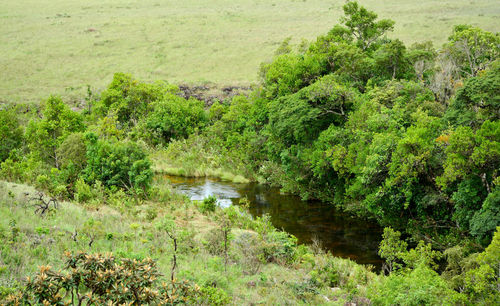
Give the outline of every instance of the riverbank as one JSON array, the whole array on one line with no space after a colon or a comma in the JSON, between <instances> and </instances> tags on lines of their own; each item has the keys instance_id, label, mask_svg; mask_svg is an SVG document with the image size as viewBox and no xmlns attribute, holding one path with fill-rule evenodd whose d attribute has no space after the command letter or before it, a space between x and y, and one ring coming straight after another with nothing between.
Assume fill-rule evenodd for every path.
<instances>
[{"instance_id":1,"label":"riverbank","mask_svg":"<svg viewBox=\"0 0 500 306\"><path fill-rule=\"evenodd\" d=\"M192 200L201 201L206 198L212 196L216 197L220 206L227 207L233 205L239 206L244 205L244 209L250 213L253 218L261 218L267 214L273 226L297 237L298 243L310 245L315 244L322 247L324 251L336 256L350 259L360 264L369 264L374 266L377 271L381 270L383 261L378 254L379 245L382 238L383 229L376 222L353 216L336 209L333 205L319 201L304 201L299 197L294 195L281 193L279 188L272 187L255 183L239 184L208 178L191 178L163 175L161 178L170 183L175 190L187 196Z\"/></svg>"},{"instance_id":2,"label":"riverbank","mask_svg":"<svg viewBox=\"0 0 500 306\"><path fill-rule=\"evenodd\" d=\"M253 218L246 212L235 207L228 210L217 208L212 212L202 213L196 203L170 193L168 186L163 189L163 196L151 201L146 201L136 207L128 197L113 196L107 199L107 205L95 206L89 203L60 202L57 209L53 208L43 216L36 214L33 206L27 205L28 199L37 194L35 189L27 185L2 182L0 186L0 228L1 249L0 256L0 301L8 294L23 286L25 277L34 275L40 266L49 265L54 269L62 269L64 265L63 253L83 251L90 253L112 252L115 256L140 260L149 257L155 259L163 276L170 277L173 253L177 256L176 278L185 279L197 284L205 294L203 303L213 305L232 304L237 305L250 304L256 301L265 304L298 304L302 303L319 304L330 302L362 301L367 293L367 285L380 277L366 267L349 260L332 257L318 249L297 245L294 238L278 231L268 223L267 219ZM232 218L230 247L226 255L222 249L221 224L222 218ZM166 220L172 220L178 240L178 251L174 251L172 243L161 229ZM321 267L326 268L340 278L334 282L328 281ZM350 291L357 285L361 286L355 295Z\"/></svg>"},{"instance_id":3,"label":"riverbank","mask_svg":"<svg viewBox=\"0 0 500 306\"><path fill-rule=\"evenodd\" d=\"M240 174L237 174L219 167L212 167L204 163L197 163L195 162L191 163L187 160L180 164L181 165L174 164L163 150L155 150L151 149L149 153L149 157L152 161L152 170L158 175L166 174L168 175L191 178L197 178L206 177L218 179L235 183L239 183L244 184L249 183L253 181Z\"/></svg>"},{"instance_id":4,"label":"riverbank","mask_svg":"<svg viewBox=\"0 0 500 306\"><path fill-rule=\"evenodd\" d=\"M181 291L182 298L195 299L198 305L252 305L257 302L266 305L298 304L331 305L386 305L390 304L429 305L467 304L467 295L453 291L446 272L440 275L432 269L434 254L423 245L407 251L403 248L398 254L404 254L406 267L400 266L389 275L374 273L371 267L327 254L316 245L298 245L296 238L278 230L272 226L268 217L254 218L244 209L233 206L224 209L209 205L208 201L192 201L172 191L171 186L155 183L153 196L136 206L135 200L123 193L98 194L86 203L60 202L41 212L39 199L49 200L41 196L33 187L0 181L0 303L7 301L13 294L24 292L25 278L37 279L65 267L65 254L85 253L94 254L110 252L119 260L132 259L137 263L150 257L155 261L159 272L159 281L186 280L195 291ZM490 247L468 261L475 266L465 274L465 281L478 277L498 260L500 235L496 234ZM386 240L381 250L388 252L401 242L397 240ZM488 305L489 294L475 299ZM488 288L475 286L476 290L489 293ZM37 275L40 265L45 272ZM396 261L389 261L395 269Z\"/></svg>"}]
</instances>

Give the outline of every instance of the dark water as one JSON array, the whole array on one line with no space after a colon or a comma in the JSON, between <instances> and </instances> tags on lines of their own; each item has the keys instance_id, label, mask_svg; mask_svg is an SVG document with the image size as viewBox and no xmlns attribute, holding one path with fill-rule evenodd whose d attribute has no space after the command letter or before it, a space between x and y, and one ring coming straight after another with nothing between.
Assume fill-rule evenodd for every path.
<instances>
[{"instance_id":1,"label":"dark water","mask_svg":"<svg viewBox=\"0 0 500 306\"><path fill-rule=\"evenodd\" d=\"M329 251L335 256L351 259L361 264L370 264L380 269L382 261L377 254L378 248L382 233L382 229L375 223L355 218L339 211L330 205L317 201L302 201L299 197L280 193L279 189L253 183L249 184L238 184L203 178L199 179L170 176L165 176L178 191L187 195L193 200L202 200L206 197L213 195L217 197L221 206L238 205L240 198L246 197L250 203L249 212L254 216L270 215L272 224L276 227L284 230L296 236L300 243L311 244L313 239L319 240L324 248Z\"/></svg>"}]
</instances>

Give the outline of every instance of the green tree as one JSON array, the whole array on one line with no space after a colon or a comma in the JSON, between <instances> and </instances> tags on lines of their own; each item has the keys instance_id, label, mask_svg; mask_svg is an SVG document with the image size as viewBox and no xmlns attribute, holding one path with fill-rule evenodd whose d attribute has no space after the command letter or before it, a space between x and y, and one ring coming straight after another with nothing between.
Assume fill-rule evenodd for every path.
<instances>
[{"instance_id":1,"label":"green tree","mask_svg":"<svg viewBox=\"0 0 500 306\"><path fill-rule=\"evenodd\" d=\"M163 98L153 104L153 110L145 120L147 129L151 133L162 143L167 144L172 140L185 138L204 127L208 120L208 116L204 109L204 102L191 98L187 100L174 94L166 94ZM147 139L153 142L151 135L145 135Z\"/></svg>"},{"instance_id":2,"label":"green tree","mask_svg":"<svg viewBox=\"0 0 500 306\"><path fill-rule=\"evenodd\" d=\"M23 137L23 130L20 124L14 109L2 109L0 112L0 162L4 161L8 158L11 151L18 148L22 145Z\"/></svg>"},{"instance_id":3,"label":"green tree","mask_svg":"<svg viewBox=\"0 0 500 306\"><path fill-rule=\"evenodd\" d=\"M480 210L476 210L470 221L471 225L470 227L472 235L476 237L483 242L490 240L496 228L500 223L500 188L498 185L487 197L483 203Z\"/></svg>"},{"instance_id":4,"label":"green tree","mask_svg":"<svg viewBox=\"0 0 500 306\"><path fill-rule=\"evenodd\" d=\"M461 70L464 76L473 77L477 75L479 71L484 70L489 64L497 59L500 53L500 38L499 33L495 34L470 25L455 25L452 35L448 38L449 42L448 49L450 56Z\"/></svg>"},{"instance_id":5,"label":"green tree","mask_svg":"<svg viewBox=\"0 0 500 306\"><path fill-rule=\"evenodd\" d=\"M373 56L375 60L377 67L379 71L378 77L382 77L386 79L404 78L411 68L410 63L407 57L407 53L406 48L403 42L396 39L383 44L375 52Z\"/></svg>"},{"instance_id":6,"label":"green tree","mask_svg":"<svg viewBox=\"0 0 500 306\"><path fill-rule=\"evenodd\" d=\"M115 116L120 123L127 126L134 126L142 118L148 115L153 102L159 100L167 93L177 93L179 89L175 86L171 86L164 82L158 82L151 84L140 82L132 78L131 74L117 73L113 76L113 80L107 89L102 92L100 101L97 106L96 112L103 116L107 114Z\"/></svg>"},{"instance_id":7,"label":"green tree","mask_svg":"<svg viewBox=\"0 0 500 306\"><path fill-rule=\"evenodd\" d=\"M500 293L499 289L500 283L500 226L498 226L490 244L485 250L485 251L476 256L475 261L476 267L470 270L465 273L465 285L464 292L469 297L469 301L486 305L490 305L497 304L500 299Z\"/></svg>"},{"instance_id":8,"label":"green tree","mask_svg":"<svg viewBox=\"0 0 500 306\"><path fill-rule=\"evenodd\" d=\"M327 75L317 81L309 86L302 89L295 94L284 97L271 102L270 106L269 121L269 126L271 130L271 138L288 146L294 144L310 142L318 137L318 134L332 124L341 125L346 119L357 93L355 91L340 83L331 75Z\"/></svg>"},{"instance_id":9,"label":"green tree","mask_svg":"<svg viewBox=\"0 0 500 306\"><path fill-rule=\"evenodd\" d=\"M377 17L378 17L376 13L368 10L354 1L348 1L343 7L345 17L341 18L341 22L348 28L351 33L357 40L358 45L364 50L368 49L375 42L383 35L387 32L392 30L394 25L394 21L387 19L376 21Z\"/></svg>"},{"instance_id":10,"label":"green tree","mask_svg":"<svg viewBox=\"0 0 500 306\"><path fill-rule=\"evenodd\" d=\"M445 199L439 193L435 185L435 178L433 174L439 171L440 165L438 159L440 150L435 141L439 131L439 120L419 110L414 115L414 119L417 123L409 127L398 143L392 155L387 178L377 197L379 201L371 202L370 208L382 213L383 218L390 222L404 222L402 216L414 219L431 219L445 221L448 213Z\"/></svg>"},{"instance_id":11,"label":"green tree","mask_svg":"<svg viewBox=\"0 0 500 306\"><path fill-rule=\"evenodd\" d=\"M443 175L436 179L439 185L445 187L459 179L463 179L470 175L475 175L481 178L484 188L490 193L493 180L497 177L500 164L500 121L485 121L476 133L469 127L462 126L458 128L448 137L446 149L445 148L446 158Z\"/></svg>"},{"instance_id":12,"label":"green tree","mask_svg":"<svg viewBox=\"0 0 500 306\"><path fill-rule=\"evenodd\" d=\"M408 59L413 66L418 80L430 82L430 77L434 74L435 66L436 59L438 55L437 51L435 50L431 41L427 41L422 43L415 43L409 47L407 55Z\"/></svg>"},{"instance_id":13,"label":"green tree","mask_svg":"<svg viewBox=\"0 0 500 306\"><path fill-rule=\"evenodd\" d=\"M425 265L421 264L413 270L403 273L394 273L383 279L379 282L374 282L369 289L369 295L374 304L379 305L434 305L453 304L449 299L456 294L440 276L434 271Z\"/></svg>"},{"instance_id":14,"label":"green tree","mask_svg":"<svg viewBox=\"0 0 500 306\"><path fill-rule=\"evenodd\" d=\"M115 141L99 140L95 134L90 133L86 135L87 143L87 165L82 176L90 184L100 180L107 188L120 188L129 191L138 200L138 196L147 196L151 185L153 174L150 161L148 160L145 151L137 144L130 141Z\"/></svg>"},{"instance_id":15,"label":"green tree","mask_svg":"<svg viewBox=\"0 0 500 306\"><path fill-rule=\"evenodd\" d=\"M446 120L451 124L455 126L462 125L477 128L486 120L495 121L500 120L500 60L496 60L487 69L476 76L467 79L462 87L458 90L447 111L446 116Z\"/></svg>"},{"instance_id":16,"label":"green tree","mask_svg":"<svg viewBox=\"0 0 500 306\"><path fill-rule=\"evenodd\" d=\"M62 167L69 167L73 165L80 171L86 167L86 149L85 138L83 133L73 133L68 136L61 144L57 150L57 153L60 158L60 163Z\"/></svg>"},{"instance_id":17,"label":"green tree","mask_svg":"<svg viewBox=\"0 0 500 306\"><path fill-rule=\"evenodd\" d=\"M382 240L379 247L379 255L387 261L385 267L388 273L390 273L397 269L402 267L401 263L401 259L407 251L407 243L403 240L401 240L401 233L398 231L394 231L391 227L386 227L382 236Z\"/></svg>"},{"instance_id":18,"label":"green tree","mask_svg":"<svg viewBox=\"0 0 500 306\"><path fill-rule=\"evenodd\" d=\"M45 103L45 107L43 111L42 119L30 121L26 130L26 135L31 151L37 153L44 161L57 168L61 166L60 156L57 149L69 134L84 131L85 127L82 116L78 113L73 111L58 97L51 96Z\"/></svg>"},{"instance_id":19,"label":"green tree","mask_svg":"<svg viewBox=\"0 0 500 306\"><path fill-rule=\"evenodd\" d=\"M272 99L294 93L313 82L319 77L327 72L327 66L323 57L313 54L299 55L291 53L278 56L272 63L265 65L261 68L263 76L265 95L267 98Z\"/></svg>"}]
</instances>

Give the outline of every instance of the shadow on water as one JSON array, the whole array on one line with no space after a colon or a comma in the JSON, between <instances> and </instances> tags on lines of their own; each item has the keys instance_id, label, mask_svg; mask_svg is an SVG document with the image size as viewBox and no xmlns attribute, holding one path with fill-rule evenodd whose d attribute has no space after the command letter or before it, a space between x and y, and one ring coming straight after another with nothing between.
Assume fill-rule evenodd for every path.
<instances>
[{"instance_id":1,"label":"shadow on water","mask_svg":"<svg viewBox=\"0 0 500 306\"><path fill-rule=\"evenodd\" d=\"M353 217L336 209L331 205L317 201L302 201L299 197L280 193L279 189L253 183L249 184L238 184L203 178L190 178L171 176L165 176L178 191L187 195L193 200L201 200L213 194L218 200L221 206L237 205L240 198L246 197L250 203L249 211L254 216L270 215L272 224L276 227L284 230L296 236L300 243L310 244L315 239L319 240L324 248L329 251L335 256L351 259L361 264L372 264L379 270L383 262L377 253L383 230L375 223Z\"/></svg>"}]
</instances>

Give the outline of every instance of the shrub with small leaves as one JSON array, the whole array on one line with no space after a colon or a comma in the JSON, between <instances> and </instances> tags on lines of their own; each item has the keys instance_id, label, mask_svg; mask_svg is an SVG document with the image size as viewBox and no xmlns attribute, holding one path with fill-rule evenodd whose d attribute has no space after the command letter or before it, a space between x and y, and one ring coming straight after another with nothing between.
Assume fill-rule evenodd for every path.
<instances>
[{"instance_id":1,"label":"shrub with small leaves","mask_svg":"<svg viewBox=\"0 0 500 306\"><path fill-rule=\"evenodd\" d=\"M202 201L199 207L200 211L203 213L207 213L214 212L216 208L217 202L217 198L214 196L209 196Z\"/></svg>"},{"instance_id":2,"label":"shrub with small leaves","mask_svg":"<svg viewBox=\"0 0 500 306\"><path fill-rule=\"evenodd\" d=\"M275 262L282 265L291 264L295 260L296 256L297 239L296 237L285 232L277 231L273 231L265 235L264 251L264 255L268 262Z\"/></svg>"}]
</instances>

